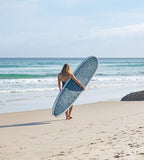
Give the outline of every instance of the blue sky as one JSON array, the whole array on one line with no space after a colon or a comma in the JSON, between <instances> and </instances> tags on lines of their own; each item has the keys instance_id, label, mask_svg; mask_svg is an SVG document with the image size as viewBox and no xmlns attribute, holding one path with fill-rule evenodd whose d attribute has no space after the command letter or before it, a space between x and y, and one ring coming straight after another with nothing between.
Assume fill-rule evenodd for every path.
<instances>
[{"instance_id":1,"label":"blue sky","mask_svg":"<svg viewBox=\"0 0 144 160\"><path fill-rule=\"evenodd\" d=\"M144 57L144 0L69 0L71 1L65 0L0 0L0 57L84 57L92 55L99 57Z\"/></svg>"}]
</instances>

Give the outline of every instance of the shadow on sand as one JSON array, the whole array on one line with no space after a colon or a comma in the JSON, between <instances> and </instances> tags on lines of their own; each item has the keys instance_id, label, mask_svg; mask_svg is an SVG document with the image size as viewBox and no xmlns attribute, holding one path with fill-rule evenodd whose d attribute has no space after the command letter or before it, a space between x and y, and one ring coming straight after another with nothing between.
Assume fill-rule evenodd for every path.
<instances>
[{"instance_id":1,"label":"shadow on sand","mask_svg":"<svg viewBox=\"0 0 144 160\"><path fill-rule=\"evenodd\" d=\"M16 124L6 125L0 126L0 128L5 128L12 127L16 127L29 126L39 125L43 125L52 124L54 122L59 121L63 121L66 119L63 119L59 120L55 120L49 121L35 122L28 123Z\"/></svg>"}]
</instances>

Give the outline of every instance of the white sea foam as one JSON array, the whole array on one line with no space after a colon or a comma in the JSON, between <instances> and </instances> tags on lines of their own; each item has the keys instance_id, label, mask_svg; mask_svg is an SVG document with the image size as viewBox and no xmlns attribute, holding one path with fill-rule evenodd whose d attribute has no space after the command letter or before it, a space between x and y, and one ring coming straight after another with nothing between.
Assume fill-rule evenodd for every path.
<instances>
[{"instance_id":1,"label":"white sea foam","mask_svg":"<svg viewBox=\"0 0 144 160\"><path fill-rule=\"evenodd\" d=\"M16 93L33 92L42 92L49 91L58 90L57 82L57 78L47 78L42 79L43 78L39 79L1 79L0 82L0 94L7 94ZM98 88L118 87L121 86L131 86L138 85L138 83L144 84L144 76L111 76L107 77L101 76L96 76L92 78L92 81L88 84L87 89Z\"/></svg>"},{"instance_id":2,"label":"white sea foam","mask_svg":"<svg viewBox=\"0 0 144 160\"><path fill-rule=\"evenodd\" d=\"M36 89L32 88L34 89L29 89L23 90L25 89L21 89L17 90L19 89L11 90L0 91L0 94L6 94L15 93L19 93L32 92L40 92L51 91L58 90L58 88L42 88L44 89L40 88L34 88Z\"/></svg>"},{"instance_id":3,"label":"white sea foam","mask_svg":"<svg viewBox=\"0 0 144 160\"><path fill-rule=\"evenodd\" d=\"M144 76L115 76L103 77L105 76L102 77L98 76L100 77L96 76L92 78L92 81L98 81L102 82L105 81L109 82L116 81L116 82L120 81L124 82L125 81L144 81Z\"/></svg>"}]
</instances>

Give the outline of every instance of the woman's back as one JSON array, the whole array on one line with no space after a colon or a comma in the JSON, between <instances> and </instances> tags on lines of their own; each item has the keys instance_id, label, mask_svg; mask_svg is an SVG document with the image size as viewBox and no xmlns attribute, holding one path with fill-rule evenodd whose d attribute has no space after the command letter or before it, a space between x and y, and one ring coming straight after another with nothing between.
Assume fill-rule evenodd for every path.
<instances>
[{"instance_id":1,"label":"woman's back","mask_svg":"<svg viewBox=\"0 0 144 160\"><path fill-rule=\"evenodd\" d=\"M62 82L66 82L67 80L71 78L71 74L69 73L59 73L59 75L58 75L60 79Z\"/></svg>"},{"instance_id":2,"label":"woman's back","mask_svg":"<svg viewBox=\"0 0 144 160\"><path fill-rule=\"evenodd\" d=\"M61 73L58 74L60 75L58 75L60 80L63 82L66 82L69 78L70 80L72 73L71 75L71 70L69 65L67 64L65 64L62 69Z\"/></svg>"}]
</instances>

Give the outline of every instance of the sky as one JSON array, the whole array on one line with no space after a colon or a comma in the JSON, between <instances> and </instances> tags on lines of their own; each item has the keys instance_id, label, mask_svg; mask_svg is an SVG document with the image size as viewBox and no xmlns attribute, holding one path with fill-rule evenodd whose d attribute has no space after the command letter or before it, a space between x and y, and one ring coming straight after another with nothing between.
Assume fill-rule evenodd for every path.
<instances>
[{"instance_id":1,"label":"sky","mask_svg":"<svg viewBox=\"0 0 144 160\"><path fill-rule=\"evenodd\" d=\"M0 57L71 57L85 57L93 55L99 57L144 57L144 0L0 0Z\"/></svg>"}]
</instances>

